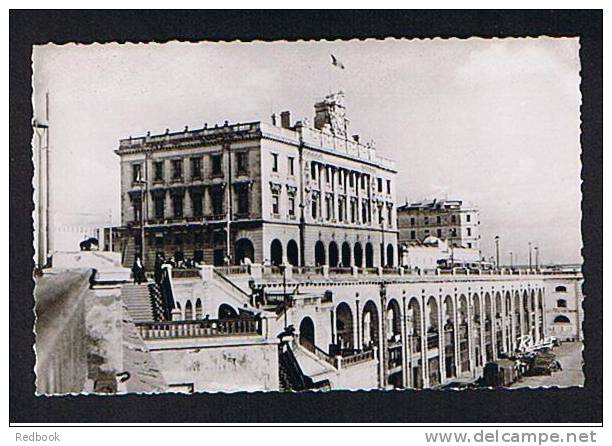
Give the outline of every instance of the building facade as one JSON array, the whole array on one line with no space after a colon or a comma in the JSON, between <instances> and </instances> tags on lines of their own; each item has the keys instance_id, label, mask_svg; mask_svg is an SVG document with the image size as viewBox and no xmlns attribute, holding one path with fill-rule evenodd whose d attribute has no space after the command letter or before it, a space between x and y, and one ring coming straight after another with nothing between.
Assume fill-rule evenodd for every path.
<instances>
[{"instance_id":1,"label":"building facade","mask_svg":"<svg viewBox=\"0 0 612 446\"><path fill-rule=\"evenodd\" d=\"M145 264L150 268L157 252L176 259L187 258L217 266L228 262L238 264L247 258L256 263L373 267L398 265L395 196L395 167L393 162L377 155L373 143L362 144L357 135L349 136L342 93L336 93L315 104L314 127L305 120L292 124L289 111L281 113L279 123L274 115L272 125L260 121L203 128L121 140L116 152L121 158L122 220L127 236L123 246L124 262L131 263L137 253L142 252L144 239Z\"/></svg>"},{"instance_id":2,"label":"building facade","mask_svg":"<svg viewBox=\"0 0 612 446\"><path fill-rule=\"evenodd\" d=\"M448 241L449 245L453 247L461 247L480 251L480 228L479 213L477 209L464 203L460 200L435 200L416 203L408 203L397 208L399 235L400 244L415 242L423 242L427 237L432 236Z\"/></svg>"},{"instance_id":3,"label":"building facade","mask_svg":"<svg viewBox=\"0 0 612 446\"><path fill-rule=\"evenodd\" d=\"M546 325L548 329L547 335L553 336L562 341L580 341L583 339L582 332L583 312L582 307L583 297L582 290L583 278L579 267L574 271L549 271L550 275L544 280L546 301Z\"/></svg>"}]
</instances>

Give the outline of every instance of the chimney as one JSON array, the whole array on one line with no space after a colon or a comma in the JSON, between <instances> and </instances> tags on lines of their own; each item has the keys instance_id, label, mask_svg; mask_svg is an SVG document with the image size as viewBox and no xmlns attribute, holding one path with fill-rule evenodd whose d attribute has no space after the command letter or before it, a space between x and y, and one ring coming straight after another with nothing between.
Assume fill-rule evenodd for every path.
<instances>
[{"instance_id":1,"label":"chimney","mask_svg":"<svg viewBox=\"0 0 612 446\"><path fill-rule=\"evenodd\" d=\"M280 113L281 121L281 127L288 129L292 126L291 125L290 111L284 111Z\"/></svg>"}]
</instances>

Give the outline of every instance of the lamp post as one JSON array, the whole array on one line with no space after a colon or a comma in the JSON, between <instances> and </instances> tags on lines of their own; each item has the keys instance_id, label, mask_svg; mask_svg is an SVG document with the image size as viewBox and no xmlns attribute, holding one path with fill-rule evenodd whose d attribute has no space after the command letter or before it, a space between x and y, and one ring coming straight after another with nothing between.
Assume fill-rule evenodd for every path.
<instances>
[{"instance_id":1,"label":"lamp post","mask_svg":"<svg viewBox=\"0 0 612 446\"><path fill-rule=\"evenodd\" d=\"M509 252L510 256L510 268L513 269L513 255L512 251Z\"/></svg>"},{"instance_id":2,"label":"lamp post","mask_svg":"<svg viewBox=\"0 0 612 446\"><path fill-rule=\"evenodd\" d=\"M539 268L539 248L537 245L535 248L534 246L535 256L535 267L537 271Z\"/></svg>"},{"instance_id":3,"label":"lamp post","mask_svg":"<svg viewBox=\"0 0 612 446\"><path fill-rule=\"evenodd\" d=\"M284 319L284 328L286 332L288 326L287 319L287 310L288 302L286 290L286 265L284 264L280 264L279 267L283 276L283 297Z\"/></svg>"},{"instance_id":4,"label":"lamp post","mask_svg":"<svg viewBox=\"0 0 612 446\"><path fill-rule=\"evenodd\" d=\"M499 242L500 238L497 234L495 237L496 259L496 268L499 268Z\"/></svg>"},{"instance_id":5,"label":"lamp post","mask_svg":"<svg viewBox=\"0 0 612 446\"><path fill-rule=\"evenodd\" d=\"M34 119L32 125L38 138L38 152L37 156L38 160L37 164L38 182L37 188L38 190L38 203L36 203L38 211L38 222L37 235L38 239L37 258L37 265L41 270L47 262L47 252L49 247L48 220L48 202L49 190L48 186L49 182L48 173L43 180L43 135L48 135L48 130L48 125L43 124ZM47 158L45 165L48 165L48 136L45 151ZM43 186L43 181L47 184ZM42 190L45 191L43 196ZM45 223L43 226L43 220Z\"/></svg>"},{"instance_id":6,"label":"lamp post","mask_svg":"<svg viewBox=\"0 0 612 446\"><path fill-rule=\"evenodd\" d=\"M531 270L532 266L532 242L528 242L529 252L528 262L529 270Z\"/></svg>"}]
</instances>

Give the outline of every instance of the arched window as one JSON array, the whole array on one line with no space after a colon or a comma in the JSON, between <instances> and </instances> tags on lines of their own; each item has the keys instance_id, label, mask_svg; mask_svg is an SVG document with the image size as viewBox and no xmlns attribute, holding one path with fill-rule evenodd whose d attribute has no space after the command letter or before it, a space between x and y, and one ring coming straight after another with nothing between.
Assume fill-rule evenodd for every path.
<instances>
[{"instance_id":1,"label":"arched window","mask_svg":"<svg viewBox=\"0 0 612 446\"><path fill-rule=\"evenodd\" d=\"M567 292L567 288L564 286L558 286L555 288L555 292Z\"/></svg>"},{"instance_id":2,"label":"arched window","mask_svg":"<svg viewBox=\"0 0 612 446\"><path fill-rule=\"evenodd\" d=\"M336 267L338 266L339 256L338 246L337 246L336 242L332 241L329 245L329 266L332 267Z\"/></svg>"},{"instance_id":3,"label":"arched window","mask_svg":"<svg viewBox=\"0 0 612 446\"><path fill-rule=\"evenodd\" d=\"M373 261L374 255L373 248L372 244L368 242L366 245L365 252L366 267L368 268L372 268L373 266Z\"/></svg>"},{"instance_id":4,"label":"arched window","mask_svg":"<svg viewBox=\"0 0 612 446\"><path fill-rule=\"evenodd\" d=\"M251 262L255 262L254 253L254 247L252 242L247 238L242 238L236 241L235 248L235 260L236 264L240 264L243 261L248 258Z\"/></svg>"},{"instance_id":5,"label":"arched window","mask_svg":"<svg viewBox=\"0 0 612 446\"><path fill-rule=\"evenodd\" d=\"M358 241L354 247L354 260L355 266L360 267L364 266L363 265L363 253L361 245Z\"/></svg>"},{"instance_id":6,"label":"arched window","mask_svg":"<svg viewBox=\"0 0 612 446\"><path fill-rule=\"evenodd\" d=\"M238 317L238 315L235 309L229 305L227 304L221 304L218 310L218 318L221 319L233 319Z\"/></svg>"},{"instance_id":7,"label":"arched window","mask_svg":"<svg viewBox=\"0 0 612 446\"><path fill-rule=\"evenodd\" d=\"M393 267L394 265L394 248L392 244L388 244L387 249L387 255L386 262L388 267Z\"/></svg>"},{"instance_id":8,"label":"arched window","mask_svg":"<svg viewBox=\"0 0 612 446\"><path fill-rule=\"evenodd\" d=\"M567 301L564 299L558 299L557 302L557 307L560 308L567 308Z\"/></svg>"},{"instance_id":9,"label":"arched window","mask_svg":"<svg viewBox=\"0 0 612 446\"><path fill-rule=\"evenodd\" d=\"M195 308L195 318L196 320L200 320L203 318L202 309L202 303L200 298L199 297L196 301Z\"/></svg>"},{"instance_id":10,"label":"arched window","mask_svg":"<svg viewBox=\"0 0 612 446\"><path fill-rule=\"evenodd\" d=\"M345 241L342 245L342 265L343 267L347 267L351 266L351 250L350 245L346 242Z\"/></svg>"},{"instance_id":11,"label":"arched window","mask_svg":"<svg viewBox=\"0 0 612 446\"><path fill-rule=\"evenodd\" d=\"M315 329L313 321L310 317L304 317L301 322L299 328L299 340L300 344L305 345L306 347L315 346Z\"/></svg>"},{"instance_id":12,"label":"arched window","mask_svg":"<svg viewBox=\"0 0 612 446\"><path fill-rule=\"evenodd\" d=\"M193 319L193 315L192 304L190 300L188 300L185 305L185 320L191 320Z\"/></svg>"},{"instance_id":13,"label":"arched window","mask_svg":"<svg viewBox=\"0 0 612 446\"><path fill-rule=\"evenodd\" d=\"M319 241L317 241L315 245L315 265L318 266L325 265L326 262L325 257L325 248L323 242Z\"/></svg>"},{"instance_id":14,"label":"arched window","mask_svg":"<svg viewBox=\"0 0 612 446\"><path fill-rule=\"evenodd\" d=\"M567 316L563 315L559 315L554 319L554 323L557 324L569 324L570 322L569 318Z\"/></svg>"},{"instance_id":15,"label":"arched window","mask_svg":"<svg viewBox=\"0 0 612 446\"><path fill-rule=\"evenodd\" d=\"M337 340L336 342L340 349L352 349L354 344L353 333L353 317L351 309L349 305L343 302L336 307L336 334Z\"/></svg>"},{"instance_id":16,"label":"arched window","mask_svg":"<svg viewBox=\"0 0 612 446\"><path fill-rule=\"evenodd\" d=\"M271 249L270 247L271 253L271 261L273 265L281 265L283 261L283 249L282 244L279 239L274 239L271 243Z\"/></svg>"},{"instance_id":17,"label":"arched window","mask_svg":"<svg viewBox=\"0 0 612 446\"><path fill-rule=\"evenodd\" d=\"M299 264L299 252L297 244L294 240L289 240L289 241L287 245L287 259L290 264L294 266L298 266Z\"/></svg>"}]
</instances>

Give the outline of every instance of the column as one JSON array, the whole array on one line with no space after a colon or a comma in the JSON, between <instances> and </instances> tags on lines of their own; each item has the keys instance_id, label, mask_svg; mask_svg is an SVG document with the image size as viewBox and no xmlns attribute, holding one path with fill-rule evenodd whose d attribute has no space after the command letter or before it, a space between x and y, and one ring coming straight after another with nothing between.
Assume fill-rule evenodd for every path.
<instances>
[{"instance_id":1,"label":"column","mask_svg":"<svg viewBox=\"0 0 612 446\"><path fill-rule=\"evenodd\" d=\"M439 356L440 384L442 384L445 380L446 370L445 365L446 361L445 330L445 320L444 322L445 309L443 308L442 295L439 296L438 313L438 323L439 327L438 336L438 340L439 348L438 346Z\"/></svg>"},{"instance_id":2,"label":"column","mask_svg":"<svg viewBox=\"0 0 612 446\"><path fill-rule=\"evenodd\" d=\"M385 315L386 311L386 305L385 298L381 296L381 308L379 312L378 330L379 338L378 346L379 350L379 380L381 388L386 388L387 384L387 357L388 355L386 333L386 319Z\"/></svg>"},{"instance_id":3,"label":"column","mask_svg":"<svg viewBox=\"0 0 612 446\"><path fill-rule=\"evenodd\" d=\"M485 327L486 323L486 317L485 308L486 308L484 300L484 294L481 289L479 301L481 318L480 325L480 356L481 358L480 362L483 367L486 362L486 339L485 341L486 331Z\"/></svg>"},{"instance_id":4,"label":"column","mask_svg":"<svg viewBox=\"0 0 612 446\"><path fill-rule=\"evenodd\" d=\"M427 325L426 321L429 315L428 314L427 307L425 304L425 296L422 295L421 298L422 317L421 318L421 359L422 365L421 370L422 376L423 388L429 388L429 375L428 370L429 366L428 359L427 336Z\"/></svg>"},{"instance_id":5,"label":"column","mask_svg":"<svg viewBox=\"0 0 612 446\"><path fill-rule=\"evenodd\" d=\"M336 340L337 335L336 330L336 326L335 313L334 308L330 309L330 313L331 333L331 344L337 344L337 338Z\"/></svg>"},{"instance_id":6,"label":"column","mask_svg":"<svg viewBox=\"0 0 612 446\"><path fill-rule=\"evenodd\" d=\"M453 339L455 370L455 376L459 376L461 373L460 346L459 325L459 321L458 314L459 310L458 308L457 293L454 293L453 300L454 303L453 308L453 322L454 326L453 335Z\"/></svg>"},{"instance_id":7,"label":"column","mask_svg":"<svg viewBox=\"0 0 612 446\"><path fill-rule=\"evenodd\" d=\"M362 330L360 312L360 302L358 297L356 300L356 312L355 319L356 331L354 328L354 333L356 337L354 344L356 350L362 350Z\"/></svg>"},{"instance_id":8,"label":"column","mask_svg":"<svg viewBox=\"0 0 612 446\"><path fill-rule=\"evenodd\" d=\"M473 323L472 299L471 292L468 288L467 299L467 305L468 315L467 313L468 331L467 335L468 339L468 353L469 371L474 372L475 357L474 352L474 334L473 329L474 321Z\"/></svg>"},{"instance_id":9,"label":"column","mask_svg":"<svg viewBox=\"0 0 612 446\"><path fill-rule=\"evenodd\" d=\"M408 359L409 343L407 337L407 315L406 298L404 295L402 298L402 307L400 311L401 315L401 332L402 354L402 388L409 388L408 381L409 374L408 365Z\"/></svg>"},{"instance_id":10,"label":"column","mask_svg":"<svg viewBox=\"0 0 612 446\"><path fill-rule=\"evenodd\" d=\"M498 352L497 351L497 327L498 323L497 314L497 301L494 287L492 290L491 305L491 319L492 341L491 339L492 345L492 360L496 360ZM501 325L501 318L499 322Z\"/></svg>"}]
</instances>

